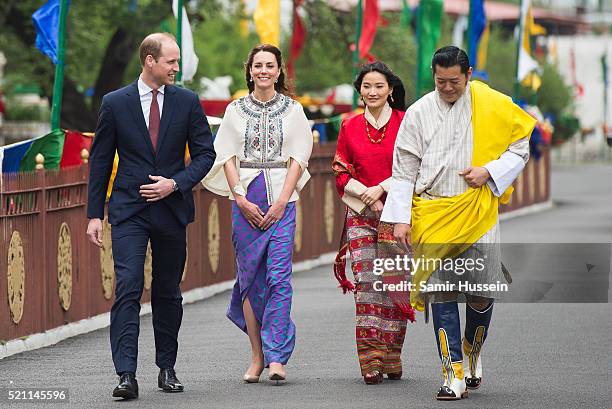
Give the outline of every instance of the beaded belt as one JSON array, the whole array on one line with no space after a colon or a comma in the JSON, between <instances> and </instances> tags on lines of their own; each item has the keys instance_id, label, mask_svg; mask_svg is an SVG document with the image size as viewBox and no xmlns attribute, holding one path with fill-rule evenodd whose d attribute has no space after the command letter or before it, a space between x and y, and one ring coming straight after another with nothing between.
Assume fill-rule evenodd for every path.
<instances>
[{"instance_id":1,"label":"beaded belt","mask_svg":"<svg viewBox=\"0 0 612 409\"><path fill-rule=\"evenodd\" d=\"M243 168L265 169L278 168L286 168L286 165L287 166L285 162L252 162L240 161L240 167Z\"/></svg>"}]
</instances>

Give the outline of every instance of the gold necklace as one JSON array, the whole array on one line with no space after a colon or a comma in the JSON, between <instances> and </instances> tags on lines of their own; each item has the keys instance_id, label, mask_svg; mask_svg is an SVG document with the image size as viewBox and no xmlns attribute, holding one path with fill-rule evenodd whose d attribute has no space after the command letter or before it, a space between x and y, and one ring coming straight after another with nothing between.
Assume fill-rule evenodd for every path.
<instances>
[{"instance_id":1,"label":"gold necklace","mask_svg":"<svg viewBox=\"0 0 612 409\"><path fill-rule=\"evenodd\" d=\"M385 135L387 124L382 128L382 133L381 138L376 140L371 137L369 129L369 125L367 119L365 121L367 137L372 143L377 144L381 143L385 136Z\"/></svg>"}]
</instances>

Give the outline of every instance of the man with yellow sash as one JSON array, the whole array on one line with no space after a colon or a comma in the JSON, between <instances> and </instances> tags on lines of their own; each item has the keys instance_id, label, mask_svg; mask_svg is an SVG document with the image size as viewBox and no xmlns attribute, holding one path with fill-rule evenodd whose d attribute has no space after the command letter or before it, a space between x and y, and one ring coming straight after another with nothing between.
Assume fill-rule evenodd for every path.
<instances>
[{"instance_id":1,"label":"man with yellow sash","mask_svg":"<svg viewBox=\"0 0 612 409\"><path fill-rule=\"evenodd\" d=\"M467 390L479 388L482 378L482 363L480 352L488 333L494 300L500 297L510 281L501 263L500 236L498 214L498 203L506 203L512 191L511 184L523 169L529 157L529 137L536 121L505 95L478 81L470 81L472 72L467 54L457 47L450 46L438 49L431 60L435 89L414 103L407 111L400 128L395 145L392 180L381 221L394 224L394 237L402 246L412 247L410 297L411 305L422 311L427 303L431 303L434 328L445 381L435 397L440 400L456 400L467 396ZM462 339L457 299L461 293L466 298L466 318L464 335Z\"/></svg>"}]
</instances>

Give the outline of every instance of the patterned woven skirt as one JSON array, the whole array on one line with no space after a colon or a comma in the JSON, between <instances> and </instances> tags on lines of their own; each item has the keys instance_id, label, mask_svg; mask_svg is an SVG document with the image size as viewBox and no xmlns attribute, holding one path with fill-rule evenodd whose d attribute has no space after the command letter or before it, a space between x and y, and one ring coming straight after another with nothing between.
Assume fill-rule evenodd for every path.
<instances>
[{"instance_id":1,"label":"patterned woven skirt","mask_svg":"<svg viewBox=\"0 0 612 409\"><path fill-rule=\"evenodd\" d=\"M375 214L368 209L362 216L348 208L346 223L346 232L351 260L351 268L353 272L356 286L354 294L356 306L356 340L360 366L362 375L378 370L384 373L397 373L402 371L401 353L406 331L406 317L394 304L389 295L383 291L376 291L373 284L377 281L382 282L382 276L374 274L373 267L374 259L378 257L377 240L377 229L379 221Z\"/></svg>"},{"instance_id":2,"label":"patterned woven skirt","mask_svg":"<svg viewBox=\"0 0 612 409\"><path fill-rule=\"evenodd\" d=\"M247 330L243 310L243 301L248 297L254 314L261 328L261 338L266 368L271 362L286 364L294 350L295 342L295 326L290 316L292 301L292 288L291 284L292 268L292 259L295 229L295 203L291 202L287 205L283 218L264 231L251 226L236 204L232 201L232 239L236 254L237 274L227 315L230 320L247 334ZM262 172L248 187L247 199L258 206L264 213L268 210L266 185Z\"/></svg>"}]
</instances>

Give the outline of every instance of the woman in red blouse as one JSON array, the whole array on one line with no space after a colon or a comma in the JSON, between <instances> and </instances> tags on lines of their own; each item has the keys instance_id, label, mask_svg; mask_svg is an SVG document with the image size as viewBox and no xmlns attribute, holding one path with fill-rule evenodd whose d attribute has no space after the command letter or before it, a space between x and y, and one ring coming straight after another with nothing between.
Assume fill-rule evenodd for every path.
<instances>
[{"instance_id":1,"label":"woman in red blouse","mask_svg":"<svg viewBox=\"0 0 612 409\"><path fill-rule=\"evenodd\" d=\"M363 67L353 84L366 106L364 113L345 119L342 124L338 138L337 149L332 167L336 175L337 190L347 207L345 226L341 246L334 268L335 274L344 292L353 291L356 304L356 338L361 372L366 384L377 384L383 382L383 374L387 374L388 379L397 380L402 377L401 351L406 329L406 316L393 302L390 296L379 287L382 281L381 275L374 274L374 261L378 256L378 231L380 217L391 179L394 143L404 115L405 105L404 101L405 93L402 82L384 63L377 61ZM351 266L355 280L355 285L345 277L345 257L347 248L351 256Z\"/></svg>"}]
</instances>

